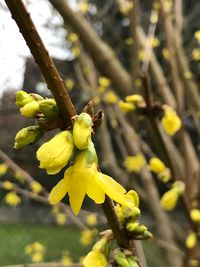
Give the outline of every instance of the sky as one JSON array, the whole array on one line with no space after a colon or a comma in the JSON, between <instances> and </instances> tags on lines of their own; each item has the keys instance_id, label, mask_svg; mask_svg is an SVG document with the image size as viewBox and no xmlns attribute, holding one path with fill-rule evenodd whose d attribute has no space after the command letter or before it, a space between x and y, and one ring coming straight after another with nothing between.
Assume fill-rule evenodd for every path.
<instances>
[{"instance_id":1,"label":"sky","mask_svg":"<svg viewBox=\"0 0 200 267\"><path fill-rule=\"evenodd\" d=\"M24 68L25 64L25 58L30 55L29 50L22 36L19 31L17 26L15 22L11 17L10 13L3 1L1 1L0 10L0 96L4 90L20 89L22 85L23 81ZM63 40L67 32L59 25L62 25L62 19L51 7L47 0L34 1L26 0L25 2L27 5L32 18L51 56L61 59L65 59L69 58L70 54L67 48L68 47L63 44Z\"/></svg>"}]
</instances>

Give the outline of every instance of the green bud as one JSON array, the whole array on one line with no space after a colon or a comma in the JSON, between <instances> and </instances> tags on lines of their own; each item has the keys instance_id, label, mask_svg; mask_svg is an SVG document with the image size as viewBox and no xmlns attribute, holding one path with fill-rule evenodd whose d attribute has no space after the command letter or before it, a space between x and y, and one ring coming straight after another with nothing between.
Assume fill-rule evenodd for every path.
<instances>
[{"instance_id":1,"label":"green bud","mask_svg":"<svg viewBox=\"0 0 200 267\"><path fill-rule=\"evenodd\" d=\"M143 234L146 230L147 232L147 227L144 225L140 225L137 227L136 228L134 232L138 234Z\"/></svg>"},{"instance_id":2,"label":"green bud","mask_svg":"<svg viewBox=\"0 0 200 267\"><path fill-rule=\"evenodd\" d=\"M33 97L29 94L24 91L20 90L21 91L17 91L16 96L16 102L15 102L18 107L22 107L27 104L33 101L35 101Z\"/></svg>"},{"instance_id":3,"label":"green bud","mask_svg":"<svg viewBox=\"0 0 200 267\"><path fill-rule=\"evenodd\" d=\"M122 211L124 215L124 218L128 219L135 220L139 217L140 213L141 213L139 208L135 207L124 207L123 206Z\"/></svg>"},{"instance_id":4,"label":"green bud","mask_svg":"<svg viewBox=\"0 0 200 267\"><path fill-rule=\"evenodd\" d=\"M35 101L40 101L44 100L44 98L38 94L32 93L29 95L32 96Z\"/></svg>"},{"instance_id":5,"label":"green bud","mask_svg":"<svg viewBox=\"0 0 200 267\"><path fill-rule=\"evenodd\" d=\"M139 223L137 222L131 222L127 224L126 227L128 231L133 232L134 232L139 225Z\"/></svg>"},{"instance_id":6,"label":"green bud","mask_svg":"<svg viewBox=\"0 0 200 267\"><path fill-rule=\"evenodd\" d=\"M116 255L114 257L115 262L117 263L119 267L130 267L129 263L124 253L120 251L118 251Z\"/></svg>"},{"instance_id":7,"label":"green bud","mask_svg":"<svg viewBox=\"0 0 200 267\"><path fill-rule=\"evenodd\" d=\"M46 99L41 101L40 100L39 107L40 111L46 116L44 117L50 118L54 118L58 117L59 111L58 107L55 100L53 99Z\"/></svg>"},{"instance_id":8,"label":"green bud","mask_svg":"<svg viewBox=\"0 0 200 267\"><path fill-rule=\"evenodd\" d=\"M90 142L91 138L92 128L92 119L90 115L86 113L81 113L80 115L76 116L74 120L73 131L73 137L74 143L79 150L85 150L88 146Z\"/></svg>"},{"instance_id":9,"label":"green bud","mask_svg":"<svg viewBox=\"0 0 200 267\"><path fill-rule=\"evenodd\" d=\"M28 103L22 107L20 109L20 113L24 116L28 118L34 118L37 113L39 110L39 103L37 101L33 101L29 103Z\"/></svg>"},{"instance_id":10,"label":"green bud","mask_svg":"<svg viewBox=\"0 0 200 267\"><path fill-rule=\"evenodd\" d=\"M143 236L142 234L142 239L147 239L152 238L153 235L152 234L150 231L144 231Z\"/></svg>"},{"instance_id":11,"label":"green bud","mask_svg":"<svg viewBox=\"0 0 200 267\"><path fill-rule=\"evenodd\" d=\"M17 133L15 137L15 141L14 148L17 149L23 148L25 146L33 143L40 138L43 132L41 128L37 125L35 126L30 126L22 129Z\"/></svg>"},{"instance_id":12,"label":"green bud","mask_svg":"<svg viewBox=\"0 0 200 267\"><path fill-rule=\"evenodd\" d=\"M132 256L128 256L127 259L129 263L129 266L132 267L139 267L138 263L136 261L136 257Z\"/></svg>"}]
</instances>

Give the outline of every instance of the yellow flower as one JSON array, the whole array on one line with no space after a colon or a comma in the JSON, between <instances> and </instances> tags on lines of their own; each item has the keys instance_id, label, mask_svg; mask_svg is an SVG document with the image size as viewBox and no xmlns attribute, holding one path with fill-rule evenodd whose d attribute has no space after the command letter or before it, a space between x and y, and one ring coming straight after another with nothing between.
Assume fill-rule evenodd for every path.
<instances>
[{"instance_id":1,"label":"yellow flower","mask_svg":"<svg viewBox=\"0 0 200 267\"><path fill-rule=\"evenodd\" d=\"M39 252L35 252L37 253L33 253L31 257L32 262L36 263L43 262L44 258L44 257L43 253Z\"/></svg>"},{"instance_id":2,"label":"yellow flower","mask_svg":"<svg viewBox=\"0 0 200 267\"><path fill-rule=\"evenodd\" d=\"M87 148L89 143L91 139L92 127L92 119L90 115L84 112L79 115L75 117L73 127L73 140L75 145L79 150L83 150Z\"/></svg>"},{"instance_id":3,"label":"yellow flower","mask_svg":"<svg viewBox=\"0 0 200 267\"><path fill-rule=\"evenodd\" d=\"M118 0L119 7L119 11L122 13L126 15L127 14L132 10L133 6L133 2L129 0Z\"/></svg>"},{"instance_id":4,"label":"yellow flower","mask_svg":"<svg viewBox=\"0 0 200 267\"><path fill-rule=\"evenodd\" d=\"M118 100L118 98L116 94L112 91L108 91L105 95L104 98L105 102L112 104L115 104Z\"/></svg>"},{"instance_id":5,"label":"yellow flower","mask_svg":"<svg viewBox=\"0 0 200 267\"><path fill-rule=\"evenodd\" d=\"M10 193L6 194L5 198L4 198L7 204L11 206L16 206L20 204L21 202L21 200L19 196L14 192L8 192Z\"/></svg>"},{"instance_id":6,"label":"yellow flower","mask_svg":"<svg viewBox=\"0 0 200 267\"><path fill-rule=\"evenodd\" d=\"M192 209L190 213L190 216L192 220L196 223L200 224L200 210L198 209Z\"/></svg>"},{"instance_id":7,"label":"yellow flower","mask_svg":"<svg viewBox=\"0 0 200 267\"><path fill-rule=\"evenodd\" d=\"M22 183L26 182L25 181L25 178L21 171L18 170L14 172L14 178L18 181Z\"/></svg>"},{"instance_id":8,"label":"yellow flower","mask_svg":"<svg viewBox=\"0 0 200 267\"><path fill-rule=\"evenodd\" d=\"M25 254L30 255L35 254L33 253L37 253L44 254L45 252L45 248L40 242L36 241L37 242L34 242L30 244L29 244L24 248Z\"/></svg>"},{"instance_id":9,"label":"yellow flower","mask_svg":"<svg viewBox=\"0 0 200 267\"><path fill-rule=\"evenodd\" d=\"M54 136L51 140L45 143L38 149L37 154L37 158L40 162L40 168L45 169L46 169L47 173L50 174L55 174L59 172L68 162L73 152L74 147L72 135L70 131L62 131Z\"/></svg>"},{"instance_id":10,"label":"yellow flower","mask_svg":"<svg viewBox=\"0 0 200 267\"><path fill-rule=\"evenodd\" d=\"M158 174L165 171L166 167L164 163L158 158L154 157L152 157L149 162L149 169L153 172L157 173Z\"/></svg>"},{"instance_id":11,"label":"yellow flower","mask_svg":"<svg viewBox=\"0 0 200 267\"><path fill-rule=\"evenodd\" d=\"M38 112L39 110L39 103L37 101L33 101L28 103L27 104L20 108L20 113L24 116L28 118L34 118Z\"/></svg>"},{"instance_id":12,"label":"yellow flower","mask_svg":"<svg viewBox=\"0 0 200 267\"><path fill-rule=\"evenodd\" d=\"M102 76L100 77L99 78L99 85L102 87L106 88L110 86L111 82L108 78Z\"/></svg>"},{"instance_id":13,"label":"yellow flower","mask_svg":"<svg viewBox=\"0 0 200 267\"><path fill-rule=\"evenodd\" d=\"M195 32L194 35L194 36L199 43L200 43L200 30L199 30Z\"/></svg>"},{"instance_id":14,"label":"yellow flower","mask_svg":"<svg viewBox=\"0 0 200 267\"><path fill-rule=\"evenodd\" d=\"M156 24L158 21L158 11L154 9L155 10L152 10L150 18L150 22L153 24Z\"/></svg>"},{"instance_id":15,"label":"yellow flower","mask_svg":"<svg viewBox=\"0 0 200 267\"><path fill-rule=\"evenodd\" d=\"M142 103L144 102L144 99L141 95L135 94L131 95L129 95L125 97L125 101L128 102L135 103L133 104Z\"/></svg>"},{"instance_id":16,"label":"yellow flower","mask_svg":"<svg viewBox=\"0 0 200 267\"><path fill-rule=\"evenodd\" d=\"M181 128L182 124L181 120L178 116L176 112L170 107L166 107L164 113L164 115L161 121L163 128L168 135L172 136Z\"/></svg>"},{"instance_id":17,"label":"yellow flower","mask_svg":"<svg viewBox=\"0 0 200 267\"><path fill-rule=\"evenodd\" d=\"M40 193L42 191L42 187L41 184L35 181L32 181L34 182L30 182L32 183L30 184L32 192L36 194Z\"/></svg>"},{"instance_id":18,"label":"yellow flower","mask_svg":"<svg viewBox=\"0 0 200 267\"><path fill-rule=\"evenodd\" d=\"M92 251L88 253L83 262L84 267L106 267L108 263L106 258L102 252L97 250L93 251Z\"/></svg>"},{"instance_id":19,"label":"yellow flower","mask_svg":"<svg viewBox=\"0 0 200 267\"><path fill-rule=\"evenodd\" d=\"M92 141L90 147L86 150L78 152L75 159L74 165L70 166L65 172L64 177L52 190L49 196L50 203L55 204L62 200L64 196L68 193L69 195L70 205L74 213L76 216L79 212L86 194L98 204L104 203L105 197L105 193L112 199L122 204L126 205L126 200L124 196L125 190L123 187L110 177L102 173L98 172L97 167L97 158L95 150Z\"/></svg>"},{"instance_id":20,"label":"yellow flower","mask_svg":"<svg viewBox=\"0 0 200 267\"><path fill-rule=\"evenodd\" d=\"M97 224L97 218L96 214L90 214L86 216L86 222L89 226L93 226Z\"/></svg>"},{"instance_id":21,"label":"yellow flower","mask_svg":"<svg viewBox=\"0 0 200 267\"><path fill-rule=\"evenodd\" d=\"M76 43L79 39L78 35L76 33L72 32L67 36L68 41L70 41L72 43Z\"/></svg>"},{"instance_id":22,"label":"yellow flower","mask_svg":"<svg viewBox=\"0 0 200 267\"><path fill-rule=\"evenodd\" d=\"M139 207L139 197L136 191L132 190L131 190L126 193L126 197L128 202L128 206L131 207Z\"/></svg>"},{"instance_id":23,"label":"yellow flower","mask_svg":"<svg viewBox=\"0 0 200 267\"><path fill-rule=\"evenodd\" d=\"M193 48L192 55L193 60L198 61L200 60L200 49L199 48L195 48L194 50Z\"/></svg>"},{"instance_id":24,"label":"yellow flower","mask_svg":"<svg viewBox=\"0 0 200 267\"><path fill-rule=\"evenodd\" d=\"M186 247L189 249L191 249L195 247L197 243L197 238L195 233L193 232L189 233L189 234L186 239Z\"/></svg>"},{"instance_id":25,"label":"yellow flower","mask_svg":"<svg viewBox=\"0 0 200 267\"><path fill-rule=\"evenodd\" d=\"M69 252L67 251L65 251L62 256L61 263L65 265L69 265L72 264L72 259L69 255Z\"/></svg>"},{"instance_id":26,"label":"yellow flower","mask_svg":"<svg viewBox=\"0 0 200 267\"><path fill-rule=\"evenodd\" d=\"M138 154L134 156L129 156L125 158L124 165L127 171L130 172L140 172L142 168L146 165L146 161L143 155L142 154Z\"/></svg>"},{"instance_id":27,"label":"yellow flower","mask_svg":"<svg viewBox=\"0 0 200 267\"><path fill-rule=\"evenodd\" d=\"M150 39L150 43L154 49L155 48L158 47L160 44L160 40L158 38L154 37Z\"/></svg>"},{"instance_id":28,"label":"yellow flower","mask_svg":"<svg viewBox=\"0 0 200 267\"><path fill-rule=\"evenodd\" d=\"M172 189L168 191L162 196L161 201L161 207L166 210L169 211L174 209L177 203L179 196L179 195L175 189Z\"/></svg>"},{"instance_id":29,"label":"yellow flower","mask_svg":"<svg viewBox=\"0 0 200 267\"><path fill-rule=\"evenodd\" d=\"M171 0L164 0L164 8L165 12L170 12L173 6L173 1Z\"/></svg>"},{"instance_id":30,"label":"yellow flower","mask_svg":"<svg viewBox=\"0 0 200 267\"><path fill-rule=\"evenodd\" d=\"M191 79L192 77L192 73L190 71L186 71L185 73L184 71L184 78L187 79Z\"/></svg>"},{"instance_id":31,"label":"yellow flower","mask_svg":"<svg viewBox=\"0 0 200 267\"><path fill-rule=\"evenodd\" d=\"M162 50L162 54L165 59L168 60L170 59L171 55L171 54L168 48L163 48Z\"/></svg>"},{"instance_id":32,"label":"yellow flower","mask_svg":"<svg viewBox=\"0 0 200 267\"><path fill-rule=\"evenodd\" d=\"M68 90L70 91L74 88L74 84L75 85L73 80L69 79L66 79L65 81L65 85Z\"/></svg>"},{"instance_id":33,"label":"yellow flower","mask_svg":"<svg viewBox=\"0 0 200 267\"><path fill-rule=\"evenodd\" d=\"M67 221L67 218L65 214L63 213L56 213L55 215L56 221L58 225L65 225Z\"/></svg>"},{"instance_id":34,"label":"yellow flower","mask_svg":"<svg viewBox=\"0 0 200 267\"><path fill-rule=\"evenodd\" d=\"M89 8L89 4L86 2L81 2L79 6L80 7L80 11L84 13L88 12Z\"/></svg>"},{"instance_id":35,"label":"yellow flower","mask_svg":"<svg viewBox=\"0 0 200 267\"><path fill-rule=\"evenodd\" d=\"M2 182L3 186L4 189L8 190L12 190L14 188L14 184L9 181L5 180L7 181Z\"/></svg>"},{"instance_id":36,"label":"yellow flower","mask_svg":"<svg viewBox=\"0 0 200 267\"><path fill-rule=\"evenodd\" d=\"M86 229L81 232L81 236L79 240L82 245L86 246L91 244L92 243L95 236L97 232L96 229L90 230L91 229Z\"/></svg>"},{"instance_id":37,"label":"yellow flower","mask_svg":"<svg viewBox=\"0 0 200 267\"><path fill-rule=\"evenodd\" d=\"M132 103L125 102L121 100L119 102L119 107L120 107L122 111L127 112L129 112L135 110L136 106L135 108L135 105Z\"/></svg>"},{"instance_id":38,"label":"yellow flower","mask_svg":"<svg viewBox=\"0 0 200 267\"><path fill-rule=\"evenodd\" d=\"M2 163L1 165L0 163L0 176L3 176L7 173L8 169L8 165L6 163Z\"/></svg>"}]
</instances>

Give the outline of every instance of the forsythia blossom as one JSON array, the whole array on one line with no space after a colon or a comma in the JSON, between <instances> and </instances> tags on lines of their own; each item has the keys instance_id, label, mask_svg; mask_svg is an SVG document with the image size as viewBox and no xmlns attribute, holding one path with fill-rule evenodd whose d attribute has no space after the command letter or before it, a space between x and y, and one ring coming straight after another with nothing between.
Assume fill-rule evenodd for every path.
<instances>
[{"instance_id":1,"label":"forsythia blossom","mask_svg":"<svg viewBox=\"0 0 200 267\"><path fill-rule=\"evenodd\" d=\"M138 154L134 156L129 156L125 158L124 163L124 165L127 171L130 172L140 172L142 168L146 165L146 161L143 155L142 154Z\"/></svg>"},{"instance_id":2,"label":"forsythia blossom","mask_svg":"<svg viewBox=\"0 0 200 267\"><path fill-rule=\"evenodd\" d=\"M105 194L106 194L115 201L126 205L126 200L124 195L125 189L119 184L110 177L102 173L98 172L97 167L97 158L93 143L91 141L90 147L86 150L78 152L76 156L74 164L68 168L65 172L64 177L52 190L49 196L50 203L55 204L59 202L68 192L69 195L70 205L74 213L78 214L82 205L82 203L86 194L98 204L104 203L105 198Z\"/></svg>"},{"instance_id":3,"label":"forsythia blossom","mask_svg":"<svg viewBox=\"0 0 200 267\"><path fill-rule=\"evenodd\" d=\"M59 172L68 162L72 154L74 147L72 133L69 131L62 131L56 135L49 141L45 143L38 149L37 153L37 157L40 162L40 168L45 169L46 169L47 173L50 174L55 174Z\"/></svg>"},{"instance_id":4,"label":"forsythia blossom","mask_svg":"<svg viewBox=\"0 0 200 267\"><path fill-rule=\"evenodd\" d=\"M161 121L163 128L168 135L172 136L180 129L182 124L180 119L174 109L169 106L166 106L164 111L164 115Z\"/></svg>"},{"instance_id":5,"label":"forsythia blossom","mask_svg":"<svg viewBox=\"0 0 200 267\"><path fill-rule=\"evenodd\" d=\"M7 204L11 206L15 206L14 207L20 204L21 202L21 200L19 196L14 192L8 192L10 193L6 194L5 198L4 198Z\"/></svg>"}]
</instances>

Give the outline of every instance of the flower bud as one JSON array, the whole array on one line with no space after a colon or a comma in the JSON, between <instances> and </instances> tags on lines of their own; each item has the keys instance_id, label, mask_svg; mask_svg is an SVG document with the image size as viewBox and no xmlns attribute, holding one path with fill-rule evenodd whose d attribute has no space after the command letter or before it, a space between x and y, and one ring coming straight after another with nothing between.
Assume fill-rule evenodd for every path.
<instances>
[{"instance_id":1,"label":"flower bud","mask_svg":"<svg viewBox=\"0 0 200 267\"><path fill-rule=\"evenodd\" d=\"M193 232L189 233L189 234L186 239L186 247L189 249L191 249L195 247L197 243L197 237L195 233Z\"/></svg>"},{"instance_id":2,"label":"flower bud","mask_svg":"<svg viewBox=\"0 0 200 267\"><path fill-rule=\"evenodd\" d=\"M88 146L91 140L92 126L92 119L90 115L86 113L81 113L80 115L76 116L74 120L73 131L73 137L74 143L79 150L85 150Z\"/></svg>"},{"instance_id":3,"label":"flower bud","mask_svg":"<svg viewBox=\"0 0 200 267\"><path fill-rule=\"evenodd\" d=\"M37 126L30 126L22 129L17 133L15 137L15 141L14 148L17 149L23 148L25 146L33 143L38 140L41 136L43 132L41 128L40 127L36 125Z\"/></svg>"},{"instance_id":4,"label":"flower bud","mask_svg":"<svg viewBox=\"0 0 200 267\"><path fill-rule=\"evenodd\" d=\"M139 197L136 191L132 190L131 190L126 193L127 201L130 202L130 206L134 205L134 206L138 207L139 205Z\"/></svg>"},{"instance_id":5,"label":"flower bud","mask_svg":"<svg viewBox=\"0 0 200 267\"><path fill-rule=\"evenodd\" d=\"M172 136L180 129L182 124L181 120L178 116L175 110L169 106L165 108L165 112L163 117L161 121L163 128L168 135Z\"/></svg>"},{"instance_id":6,"label":"flower bud","mask_svg":"<svg viewBox=\"0 0 200 267\"><path fill-rule=\"evenodd\" d=\"M190 218L191 216L192 221L198 224L200 224L200 210L198 209L192 209L190 213Z\"/></svg>"},{"instance_id":7,"label":"flower bud","mask_svg":"<svg viewBox=\"0 0 200 267\"><path fill-rule=\"evenodd\" d=\"M129 219L128 218L132 220L134 220L138 218L140 214L141 213L139 208L135 207L122 207L122 211L124 215L124 219L125 218Z\"/></svg>"},{"instance_id":8,"label":"flower bud","mask_svg":"<svg viewBox=\"0 0 200 267\"><path fill-rule=\"evenodd\" d=\"M38 149L37 154L37 158L40 162L40 168L45 169L46 169L47 173L52 175L58 173L68 162L72 155L74 147L72 135L70 131L62 131L54 136L51 140L45 143Z\"/></svg>"},{"instance_id":9,"label":"flower bud","mask_svg":"<svg viewBox=\"0 0 200 267\"><path fill-rule=\"evenodd\" d=\"M149 167L151 171L159 174L160 173L164 171L165 171L166 166L165 165L159 158L153 157L150 159L149 166Z\"/></svg>"},{"instance_id":10,"label":"flower bud","mask_svg":"<svg viewBox=\"0 0 200 267\"><path fill-rule=\"evenodd\" d=\"M44 99L46 100L42 100L39 104L39 108L41 112L46 116L44 117L50 118L54 118L58 117L59 111L58 107L55 100L53 99Z\"/></svg>"},{"instance_id":11,"label":"flower bud","mask_svg":"<svg viewBox=\"0 0 200 267\"><path fill-rule=\"evenodd\" d=\"M147 227L144 225L138 225L135 230L134 232L138 234L143 234L146 230L147 232Z\"/></svg>"},{"instance_id":12,"label":"flower bud","mask_svg":"<svg viewBox=\"0 0 200 267\"><path fill-rule=\"evenodd\" d=\"M125 100L127 101L125 102L129 102L137 105L138 104L145 103L144 100L144 99L141 95L135 94L131 95L126 96Z\"/></svg>"},{"instance_id":13,"label":"flower bud","mask_svg":"<svg viewBox=\"0 0 200 267\"><path fill-rule=\"evenodd\" d=\"M137 222L131 222L127 224L126 227L128 231L133 232L134 232L139 225L139 223Z\"/></svg>"},{"instance_id":14,"label":"flower bud","mask_svg":"<svg viewBox=\"0 0 200 267\"><path fill-rule=\"evenodd\" d=\"M33 101L31 102L30 102L26 104L22 107L20 109L20 113L24 116L28 118L34 118L37 113L39 110L39 103L37 101Z\"/></svg>"},{"instance_id":15,"label":"flower bud","mask_svg":"<svg viewBox=\"0 0 200 267\"><path fill-rule=\"evenodd\" d=\"M132 256L127 256L128 264L129 262L129 267L139 267L138 263L136 261L136 257Z\"/></svg>"},{"instance_id":16,"label":"flower bud","mask_svg":"<svg viewBox=\"0 0 200 267\"><path fill-rule=\"evenodd\" d=\"M119 100L119 107L120 107L122 111L127 112L128 112L132 111L136 109L135 105L132 103L125 102L121 100L120 102Z\"/></svg>"},{"instance_id":17,"label":"flower bud","mask_svg":"<svg viewBox=\"0 0 200 267\"><path fill-rule=\"evenodd\" d=\"M33 102L31 101L35 101L33 97L29 94L24 91L20 90L21 91L17 91L16 96L16 102L15 102L18 107L22 107L28 103Z\"/></svg>"},{"instance_id":18,"label":"flower bud","mask_svg":"<svg viewBox=\"0 0 200 267\"><path fill-rule=\"evenodd\" d=\"M144 231L143 236L142 234L142 239L147 239L152 238L153 235L152 234L150 231Z\"/></svg>"},{"instance_id":19,"label":"flower bud","mask_svg":"<svg viewBox=\"0 0 200 267\"><path fill-rule=\"evenodd\" d=\"M120 251L118 251L116 255L115 253L114 259L116 263L117 263L119 267L130 267L129 263L124 253Z\"/></svg>"},{"instance_id":20,"label":"flower bud","mask_svg":"<svg viewBox=\"0 0 200 267\"><path fill-rule=\"evenodd\" d=\"M177 203L179 195L175 189L172 189L168 191L162 196L161 201L161 207L165 209L166 210L170 211L170 210L174 209Z\"/></svg>"}]
</instances>

